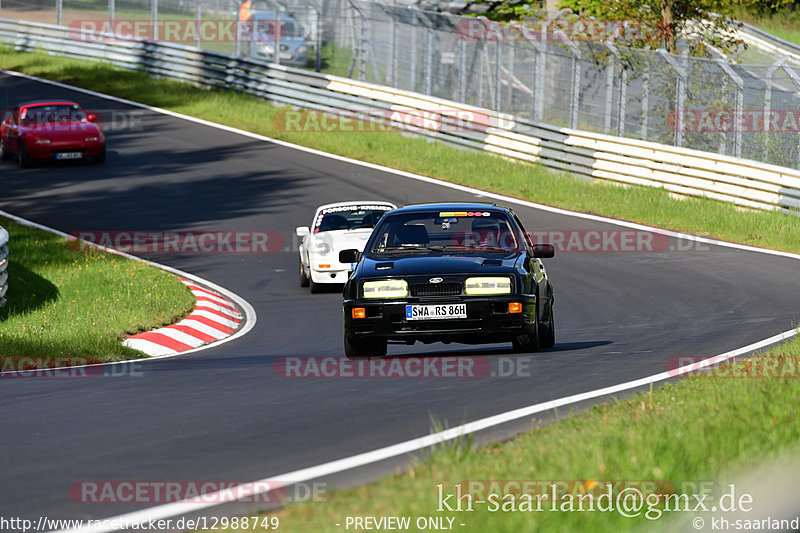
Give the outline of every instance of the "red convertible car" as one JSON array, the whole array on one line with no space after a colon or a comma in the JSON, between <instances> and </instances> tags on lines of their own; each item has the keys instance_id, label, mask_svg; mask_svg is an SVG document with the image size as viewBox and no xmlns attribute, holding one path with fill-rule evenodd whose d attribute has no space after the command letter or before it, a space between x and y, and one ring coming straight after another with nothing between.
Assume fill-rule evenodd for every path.
<instances>
[{"instance_id":1,"label":"red convertible car","mask_svg":"<svg viewBox=\"0 0 800 533\"><path fill-rule=\"evenodd\" d=\"M106 155L105 136L96 121L95 115L85 113L77 103L66 101L40 101L21 104L14 108L10 116L5 116L0 124L0 159L7 160L16 155L20 167L28 167L36 160L79 160L90 158L99 163L104 163Z\"/></svg>"}]
</instances>

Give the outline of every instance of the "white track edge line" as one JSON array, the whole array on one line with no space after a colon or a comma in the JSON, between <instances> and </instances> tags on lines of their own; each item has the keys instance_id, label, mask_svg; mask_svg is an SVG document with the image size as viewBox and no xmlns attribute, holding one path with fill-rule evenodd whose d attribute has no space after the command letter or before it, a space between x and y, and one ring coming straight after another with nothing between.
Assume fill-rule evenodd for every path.
<instances>
[{"instance_id":1,"label":"white track edge line","mask_svg":"<svg viewBox=\"0 0 800 533\"><path fill-rule=\"evenodd\" d=\"M4 73L141 108L218 129L352 164L499 200L549 212L631 228L656 232L676 238L737 249L796 259L800 259L800 254L762 248L719 240L596 215L577 212L518 199L433 178L341 156L279 140L182 114L81 88L74 87L24 74L0 69ZM363 454L290 473L296 475L302 472L314 471L333 464L351 462L356 458L370 456L414 442L431 442L419 445L411 451L458 437L464 433L449 437L442 437L457 430L469 433L534 413L620 391L674 377L674 371L670 371L615 386L597 390L496 415L441 432ZM695 364L679 368L679 372L685 368L697 369L711 364L711 360L720 361L785 340L798 334L800 328L796 328L733 351L718 355ZM401 451L366 461L361 465L409 452ZM80 528L69 532L85 532L118 531L114 529L88 529ZM149 508L153 510L175 505L191 505L193 510L198 510L197 504L182 504L178 503ZM495 419L499 420L484 427L478 427L477 424ZM330 474L359 466L355 464L329 472ZM147 509L118 517L147 513ZM180 353L184 354L203 349L203 347ZM506 420L500 418L524 412ZM219 342L226 342L234 337L230 337ZM206 504L203 508L218 504ZM473 425L476 429L466 430ZM324 475L316 473L313 477ZM281 478L280 475L269 479Z\"/></svg>"},{"instance_id":2,"label":"white track edge line","mask_svg":"<svg viewBox=\"0 0 800 533\"><path fill-rule=\"evenodd\" d=\"M676 369L615 385L521 408L480 419L446 430L367 452L240 485L248 487L248 497L269 492L270 483L277 483L276 487L289 485L323 477L401 455L410 453L472 433L538 413L580 402L625 391L672 378L780 342L800 333L800 328L795 328L743 347L713 357L700 362L682 366ZM107 533L127 529L132 525L163 519L201 510L227 503L235 503L235 498L231 498L231 494L235 494L235 489L225 489L202 497L208 501L198 503L186 500L156 506L107 518L105 522L118 524L119 528L103 527L102 522L95 526L61 530L55 533Z\"/></svg>"}]
</instances>

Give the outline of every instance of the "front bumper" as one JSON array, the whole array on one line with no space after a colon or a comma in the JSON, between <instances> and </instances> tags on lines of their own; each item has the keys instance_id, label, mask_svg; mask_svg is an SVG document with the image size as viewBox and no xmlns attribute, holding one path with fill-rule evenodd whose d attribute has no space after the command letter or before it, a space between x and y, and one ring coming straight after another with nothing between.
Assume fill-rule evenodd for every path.
<instances>
[{"instance_id":1,"label":"front bumper","mask_svg":"<svg viewBox=\"0 0 800 533\"><path fill-rule=\"evenodd\" d=\"M81 152L83 158L99 156L103 152L104 143L100 142L88 144L81 144L61 142L52 142L48 144L39 144L26 142L25 146L28 156L33 159L56 159L56 155L60 153Z\"/></svg>"},{"instance_id":2,"label":"front bumper","mask_svg":"<svg viewBox=\"0 0 800 533\"><path fill-rule=\"evenodd\" d=\"M407 342L453 342L479 344L511 341L517 336L535 331L536 295L512 295L482 297L455 297L443 299L413 298L380 301L364 299L347 300L343 303L345 336L351 339L382 339ZM406 320L406 306L410 304L443 304L467 303L467 319ZM363 307L366 311L366 319L352 319L353 307ZM522 313L508 313L509 302L522 302Z\"/></svg>"}]
</instances>

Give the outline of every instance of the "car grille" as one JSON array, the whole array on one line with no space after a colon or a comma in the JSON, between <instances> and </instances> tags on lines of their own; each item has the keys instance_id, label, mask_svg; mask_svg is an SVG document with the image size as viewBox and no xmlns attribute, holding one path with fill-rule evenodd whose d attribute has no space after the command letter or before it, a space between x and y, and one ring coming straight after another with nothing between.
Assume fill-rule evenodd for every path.
<instances>
[{"instance_id":1,"label":"car grille","mask_svg":"<svg viewBox=\"0 0 800 533\"><path fill-rule=\"evenodd\" d=\"M425 284L415 284L411 285L411 295L417 297L442 296L453 296L460 295L462 291L462 284L457 282L453 283L441 283L435 284L431 283Z\"/></svg>"}]
</instances>

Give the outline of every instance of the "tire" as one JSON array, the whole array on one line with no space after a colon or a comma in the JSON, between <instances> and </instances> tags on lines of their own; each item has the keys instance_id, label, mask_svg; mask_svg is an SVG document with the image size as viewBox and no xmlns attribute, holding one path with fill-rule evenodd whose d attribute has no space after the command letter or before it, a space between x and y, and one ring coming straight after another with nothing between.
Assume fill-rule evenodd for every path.
<instances>
[{"instance_id":1,"label":"tire","mask_svg":"<svg viewBox=\"0 0 800 533\"><path fill-rule=\"evenodd\" d=\"M99 155L94 157L94 162L98 164L104 164L106 161L106 147L104 144L102 151Z\"/></svg>"},{"instance_id":2,"label":"tire","mask_svg":"<svg viewBox=\"0 0 800 533\"><path fill-rule=\"evenodd\" d=\"M325 288L323 284L315 283L311 277L309 275L309 284L310 292L313 294L317 294L323 292L324 288Z\"/></svg>"},{"instance_id":3,"label":"tire","mask_svg":"<svg viewBox=\"0 0 800 533\"><path fill-rule=\"evenodd\" d=\"M300 286L303 287L308 287L310 279L309 278L306 274L304 268L302 261L303 260L299 260L299 278Z\"/></svg>"},{"instance_id":4,"label":"tire","mask_svg":"<svg viewBox=\"0 0 800 533\"><path fill-rule=\"evenodd\" d=\"M9 160L12 158L12 154L7 151L6 148L5 144L2 140L2 138L0 138L0 160L5 161Z\"/></svg>"},{"instance_id":5,"label":"tire","mask_svg":"<svg viewBox=\"0 0 800 533\"><path fill-rule=\"evenodd\" d=\"M32 166L32 161L28 154L24 144L21 140L18 146L18 151L17 155L19 166L22 168L28 168Z\"/></svg>"},{"instance_id":6,"label":"tire","mask_svg":"<svg viewBox=\"0 0 800 533\"><path fill-rule=\"evenodd\" d=\"M540 344L540 348L547 349L552 348L555 344L555 331L553 311L553 307L551 303L547 323L546 324L542 324L539 332Z\"/></svg>"},{"instance_id":7,"label":"tire","mask_svg":"<svg viewBox=\"0 0 800 533\"><path fill-rule=\"evenodd\" d=\"M538 325L534 325L528 332L517 336L512 341L512 345L514 352L521 353L531 353L538 352L540 347L538 329Z\"/></svg>"},{"instance_id":8,"label":"tire","mask_svg":"<svg viewBox=\"0 0 800 533\"><path fill-rule=\"evenodd\" d=\"M344 342L345 355L349 360L368 359L371 357L384 357L387 352L387 340L370 340L366 341L362 339L349 339L345 335Z\"/></svg>"}]
</instances>

